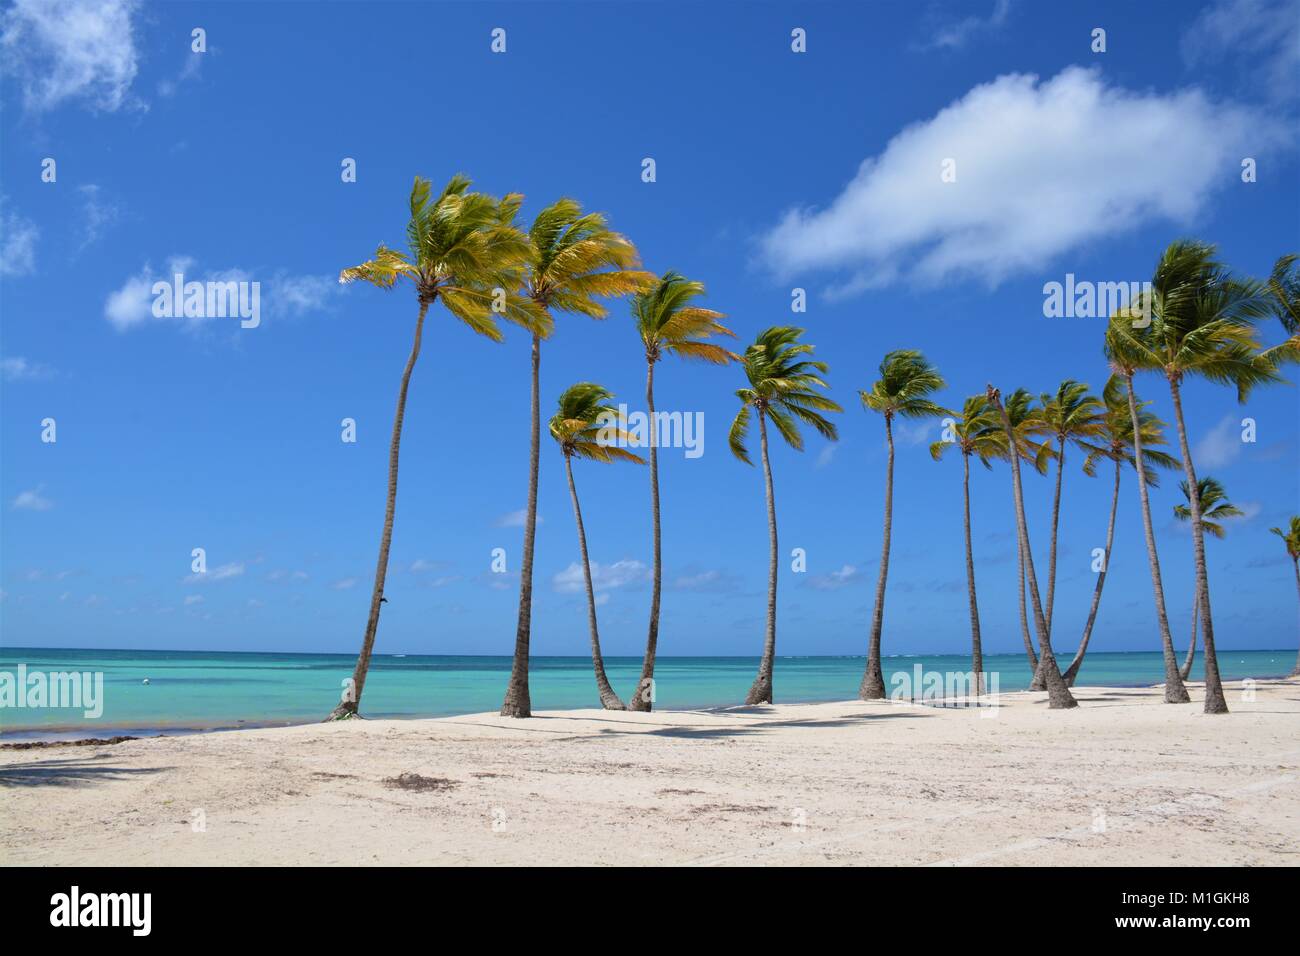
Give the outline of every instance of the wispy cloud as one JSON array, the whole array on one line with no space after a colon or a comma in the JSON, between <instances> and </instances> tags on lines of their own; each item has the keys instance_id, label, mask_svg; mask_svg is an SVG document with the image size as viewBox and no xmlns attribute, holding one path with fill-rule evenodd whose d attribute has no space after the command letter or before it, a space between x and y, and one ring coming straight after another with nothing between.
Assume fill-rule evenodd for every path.
<instances>
[{"instance_id":1,"label":"wispy cloud","mask_svg":"<svg viewBox=\"0 0 1300 956\"><path fill-rule=\"evenodd\" d=\"M948 21L939 25L928 40L920 45L922 49L957 49L963 47L970 41L978 36L994 30L1005 22L1011 7L1011 0L994 0L992 11L986 16L971 15L955 21Z\"/></svg>"},{"instance_id":2,"label":"wispy cloud","mask_svg":"<svg viewBox=\"0 0 1300 956\"><path fill-rule=\"evenodd\" d=\"M606 565L592 562L591 567L593 590L599 592L628 587L642 585L650 580L650 571L644 563L631 559L625 559ZM552 585L554 590L561 593L579 593L585 591L585 584L581 563L575 562L553 576Z\"/></svg>"},{"instance_id":3,"label":"wispy cloud","mask_svg":"<svg viewBox=\"0 0 1300 956\"><path fill-rule=\"evenodd\" d=\"M81 241L77 251L82 251L100 238L105 230L117 222L120 214L120 208L118 204L104 196L100 186L92 183L77 187L82 199Z\"/></svg>"},{"instance_id":4,"label":"wispy cloud","mask_svg":"<svg viewBox=\"0 0 1300 956\"><path fill-rule=\"evenodd\" d=\"M9 277L17 277L34 273L36 266L36 244L40 234L38 227L30 220L4 208L4 200L0 197L0 276Z\"/></svg>"},{"instance_id":5,"label":"wispy cloud","mask_svg":"<svg viewBox=\"0 0 1300 956\"><path fill-rule=\"evenodd\" d=\"M859 578L860 572L856 565L846 564L839 569L826 574L809 576L806 580L807 586L817 590L829 591L841 589Z\"/></svg>"},{"instance_id":6,"label":"wispy cloud","mask_svg":"<svg viewBox=\"0 0 1300 956\"><path fill-rule=\"evenodd\" d=\"M359 578L355 577L346 577L334 581L329 584L329 588L333 590L348 590L354 588L359 582Z\"/></svg>"},{"instance_id":7,"label":"wispy cloud","mask_svg":"<svg viewBox=\"0 0 1300 956\"><path fill-rule=\"evenodd\" d=\"M0 376L3 380L11 383L46 380L54 376L53 369L41 363L31 361L20 356L0 358Z\"/></svg>"},{"instance_id":8,"label":"wispy cloud","mask_svg":"<svg viewBox=\"0 0 1300 956\"><path fill-rule=\"evenodd\" d=\"M159 95L166 98L176 95L180 87L188 82L198 80L201 74L203 62L208 53L202 53L190 52L186 58L184 64L178 74L173 78L164 79L159 82L157 88Z\"/></svg>"},{"instance_id":9,"label":"wispy cloud","mask_svg":"<svg viewBox=\"0 0 1300 956\"><path fill-rule=\"evenodd\" d=\"M506 513L497 517L493 522L495 527L503 528L512 527L523 527L526 522L527 513L526 509L519 509L519 510ZM543 524L543 517L539 514L536 519L538 525Z\"/></svg>"},{"instance_id":10,"label":"wispy cloud","mask_svg":"<svg viewBox=\"0 0 1300 956\"><path fill-rule=\"evenodd\" d=\"M1274 100L1295 99L1300 93L1300 0L1216 0L1205 7L1180 38L1182 54L1189 69L1228 60L1241 64L1259 81L1252 85L1266 90L1266 96Z\"/></svg>"},{"instance_id":11,"label":"wispy cloud","mask_svg":"<svg viewBox=\"0 0 1300 956\"><path fill-rule=\"evenodd\" d=\"M17 510L48 511L54 507L54 502L43 495L43 485L38 488L21 492L12 500L12 509Z\"/></svg>"},{"instance_id":12,"label":"wispy cloud","mask_svg":"<svg viewBox=\"0 0 1300 956\"><path fill-rule=\"evenodd\" d=\"M1193 453L1193 460L1199 470L1223 468L1232 463L1240 456L1242 449L1240 418L1231 414L1224 417L1196 443Z\"/></svg>"},{"instance_id":13,"label":"wispy cloud","mask_svg":"<svg viewBox=\"0 0 1300 956\"><path fill-rule=\"evenodd\" d=\"M184 582L192 584L214 582L218 582L242 576L246 570L246 564L242 562L228 562L204 572L191 573L184 578Z\"/></svg>"}]
</instances>

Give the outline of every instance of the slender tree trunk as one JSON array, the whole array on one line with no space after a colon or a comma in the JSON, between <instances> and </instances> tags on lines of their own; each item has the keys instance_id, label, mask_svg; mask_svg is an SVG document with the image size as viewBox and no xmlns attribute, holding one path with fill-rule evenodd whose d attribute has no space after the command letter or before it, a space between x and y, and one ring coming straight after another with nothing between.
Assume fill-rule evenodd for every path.
<instances>
[{"instance_id":1,"label":"slender tree trunk","mask_svg":"<svg viewBox=\"0 0 1300 956\"><path fill-rule=\"evenodd\" d=\"M1017 535L1017 568L1019 587L1018 602L1020 627L1033 679L1030 686L1031 691L1044 689L1038 679L1038 658L1034 649L1029 629L1025 587L1024 554Z\"/></svg>"},{"instance_id":2,"label":"slender tree trunk","mask_svg":"<svg viewBox=\"0 0 1300 956\"><path fill-rule=\"evenodd\" d=\"M1109 515L1102 568L1099 572L1089 612L1079 647L1074 658L1063 676L1068 687L1073 687L1087 649L1098 611L1104 585L1110 563L1119 497L1123 459L1116 458L1112 502Z\"/></svg>"},{"instance_id":3,"label":"slender tree trunk","mask_svg":"<svg viewBox=\"0 0 1300 956\"><path fill-rule=\"evenodd\" d=\"M511 673L505 697L500 712L501 716L524 718L531 717L529 674L532 586L536 523L539 467L540 415L539 388L540 336L534 334L532 344L531 371L530 471L521 568L520 593L515 647Z\"/></svg>"},{"instance_id":4,"label":"slender tree trunk","mask_svg":"<svg viewBox=\"0 0 1300 956\"><path fill-rule=\"evenodd\" d=\"M345 719L357 715L375 641L383 596L393 528L398 476L400 440L410 378L420 351L423 323L430 303L421 298L411 351L404 368L399 389L390 446L388 485L385 513L371 603L362 645L350 686L327 720Z\"/></svg>"},{"instance_id":5,"label":"slender tree trunk","mask_svg":"<svg viewBox=\"0 0 1300 956\"><path fill-rule=\"evenodd\" d=\"M587 596L589 626L591 641L593 666L599 697L603 708L609 710L626 710L626 706L611 687L605 671L598 633L596 605L591 573L585 529L571 466L571 456L565 455L566 473L574 511Z\"/></svg>"},{"instance_id":6,"label":"slender tree trunk","mask_svg":"<svg viewBox=\"0 0 1300 956\"><path fill-rule=\"evenodd\" d=\"M1169 380L1175 413L1184 470L1190 492L1188 496L1192 515L1192 529L1197 585L1199 596L1203 636L1205 697L1204 713L1219 714L1228 712L1218 666L1209 593L1207 566L1205 558L1203 528L1195 470L1187 440L1179 383L1175 377L1170 376Z\"/></svg>"},{"instance_id":7,"label":"slender tree trunk","mask_svg":"<svg viewBox=\"0 0 1300 956\"><path fill-rule=\"evenodd\" d=\"M761 450L765 481L770 553L769 568L767 617L765 641L758 673L747 695L746 704L773 703L773 677L776 631L776 610L778 563L778 543L773 484L769 458L764 410L760 407L758 411Z\"/></svg>"},{"instance_id":8,"label":"slender tree trunk","mask_svg":"<svg viewBox=\"0 0 1300 956\"><path fill-rule=\"evenodd\" d=\"M983 679L982 643L981 638L973 555L970 510L970 481L969 454L963 453L963 510L965 551L972 644L972 669L975 676L976 697L984 694Z\"/></svg>"},{"instance_id":9,"label":"slender tree trunk","mask_svg":"<svg viewBox=\"0 0 1300 956\"><path fill-rule=\"evenodd\" d=\"M1141 436L1141 428L1131 374L1126 376L1125 381L1133 433L1134 466L1136 471L1145 538L1153 587L1153 593L1161 639L1165 670L1165 703L1187 703L1190 697L1180 677L1168 621L1161 573L1151 517Z\"/></svg>"},{"instance_id":10,"label":"slender tree trunk","mask_svg":"<svg viewBox=\"0 0 1300 956\"><path fill-rule=\"evenodd\" d=\"M881 636L892 527L892 502L895 449L892 434L891 416L887 413L884 418L888 450L881 559L876 590L866 669L860 686L859 697L863 700L882 699L886 697L881 660Z\"/></svg>"},{"instance_id":11,"label":"slender tree trunk","mask_svg":"<svg viewBox=\"0 0 1300 956\"><path fill-rule=\"evenodd\" d=\"M1190 674L1194 661L1199 619L1199 592L1196 592L1194 598L1191 625L1191 637L1187 654L1180 671L1180 677L1185 681L1190 680Z\"/></svg>"},{"instance_id":12,"label":"slender tree trunk","mask_svg":"<svg viewBox=\"0 0 1300 956\"><path fill-rule=\"evenodd\" d=\"M1293 562L1295 569L1298 593L1300 593L1300 558L1293 558ZM1300 652L1298 652L1296 666L1291 676L1300 676Z\"/></svg>"},{"instance_id":13,"label":"slender tree trunk","mask_svg":"<svg viewBox=\"0 0 1300 956\"><path fill-rule=\"evenodd\" d=\"M1076 707L1077 703L1063 679L1053 654L1032 557L1032 551L1028 536L1019 466L1019 457L1015 452L1015 437L1000 397L995 400L1009 444L1018 535L1023 550L1035 625L1039 640L1039 666L1043 674L1051 709L1063 709ZM997 393L990 387L990 398L995 398Z\"/></svg>"},{"instance_id":14,"label":"slender tree trunk","mask_svg":"<svg viewBox=\"0 0 1300 956\"><path fill-rule=\"evenodd\" d=\"M1045 611L1046 622L1050 636L1052 630L1057 563L1060 507L1065 454L1065 439L1058 437L1059 448L1058 461L1058 469L1055 483L1049 556L1049 572Z\"/></svg>"},{"instance_id":15,"label":"slender tree trunk","mask_svg":"<svg viewBox=\"0 0 1300 956\"><path fill-rule=\"evenodd\" d=\"M660 509L657 457L657 427L653 400L654 362L650 361L647 368L646 391L650 439L649 452L649 465L652 512L652 557L653 569L651 602L646 651L641 675L635 692L629 702L629 710L649 712L653 708L654 684L653 680L659 623L661 588L662 581Z\"/></svg>"}]
</instances>

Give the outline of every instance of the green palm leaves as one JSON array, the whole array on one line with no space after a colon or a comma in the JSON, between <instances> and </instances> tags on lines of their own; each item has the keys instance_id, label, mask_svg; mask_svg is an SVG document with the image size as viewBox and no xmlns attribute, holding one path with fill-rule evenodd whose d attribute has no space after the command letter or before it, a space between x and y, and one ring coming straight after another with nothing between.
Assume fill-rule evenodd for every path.
<instances>
[{"instance_id":1,"label":"green palm leaves","mask_svg":"<svg viewBox=\"0 0 1300 956\"><path fill-rule=\"evenodd\" d=\"M692 300L705 293L704 283L688 279L676 272L668 271L651 287L637 294L632 301L633 318L645 349L647 361L653 364L666 352L715 364L724 364L741 359L738 355L705 340L716 335L734 336L733 332L720 323L721 313L692 305Z\"/></svg>"},{"instance_id":2,"label":"green palm leaves","mask_svg":"<svg viewBox=\"0 0 1300 956\"><path fill-rule=\"evenodd\" d=\"M843 411L838 404L815 391L829 387L821 377L828 370L825 363L804 358L815 350L812 345L797 341L805 330L791 327L771 327L759 334L755 343L747 348L740 360L750 386L737 390L736 396L743 402L729 430L729 447L735 457L748 464L752 464L745 444L752 410L757 409L769 418L786 442L798 451L803 449L803 440L799 430L799 422L809 425L829 440L837 440L836 427L820 413Z\"/></svg>"},{"instance_id":3,"label":"green palm leaves","mask_svg":"<svg viewBox=\"0 0 1300 956\"><path fill-rule=\"evenodd\" d=\"M531 250L529 238L512 224L523 197L512 193L501 199L470 191L470 179L458 173L434 199L429 180L416 176L409 200L410 216L407 227L407 253L380 244L372 259L340 272L340 282L366 281L381 288L392 288L400 278L412 281L422 304L438 300L469 328L498 342L504 339L495 317L499 316L543 336L550 333L551 319L519 290Z\"/></svg>"},{"instance_id":4,"label":"green palm leaves","mask_svg":"<svg viewBox=\"0 0 1300 956\"><path fill-rule=\"evenodd\" d=\"M597 299L616 297L645 290L656 282L653 274L634 268L640 263L634 244L621 235L610 230L602 213L584 213L576 200L563 198L539 212L528 234L531 249L524 282L525 294L544 309L573 313L599 319L607 317L607 308Z\"/></svg>"},{"instance_id":5,"label":"green palm leaves","mask_svg":"<svg viewBox=\"0 0 1300 956\"><path fill-rule=\"evenodd\" d=\"M1007 455L1007 442L999 419L994 409L989 405L986 395L982 393L966 398L960 413L948 427L953 438L932 443L929 448L932 459L939 461L949 449L957 449L965 456L975 456L987 468L991 468L991 461L1003 458Z\"/></svg>"},{"instance_id":6,"label":"green palm leaves","mask_svg":"<svg viewBox=\"0 0 1300 956\"><path fill-rule=\"evenodd\" d=\"M1199 479L1197 485L1197 498L1200 505L1202 529L1220 540L1225 537L1225 529L1220 522L1226 518L1243 516L1244 512L1229 501L1224 488L1220 482L1212 477L1206 476ZM1175 516L1181 521L1189 521L1193 515L1188 505L1178 504L1173 509ZM1187 482L1183 481L1180 486L1184 496L1190 502L1190 488Z\"/></svg>"},{"instance_id":7,"label":"green palm leaves","mask_svg":"<svg viewBox=\"0 0 1300 956\"><path fill-rule=\"evenodd\" d=\"M1097 462L1102 459L1126 461L1136 467L1134 452L1134 425L1128 407L1126 386L1122 377L1112 375L1104 386L1101 400L1105 410L1101 413L1099 430L1092 439L1079 442L1080 447L1088 451L1083 466L1084 473L1094 477ZM1171 470L1182 466L1176 457L1151 447L1168 445L1164 435L1164 422L1147 409L1151 402L1137 402L1138 420L1144 463ZM1148 467L1145 474L1146 483L1153 486L1158 486L1158 473Z\"/></svg>"},{"instance_id":8,"label":"green palm leaves","mask_svg":"<svg viewBox=\"0 0 1300 956\"><path fill-rule=\"evenodd\" d=\"M1278 527L1270 528L1270 532L1281 538L1289 556L1294 560L1300 558L1300 516L1291 516L1288 528L1284 529Z\"/></svg>"},{"instance_id":9,"label":"green palm leaves","mask_svg":"<svg viewBox=\"0 0 1300 956\"><path fill-rule=\"evenodd\" d=\"M617 424L619 410L607 404L614 396L602 386L592 382L581 382L567 388L559 397L557 410L549 422L549 431L566 457L574 457L601 462L626 461L644 464L644 459L611 443L628 440L626 432Z\"/></svg>"},{"instance_id":10,"label":"green palm leaves","mask_svg":"<svg viewBox=\"0 0 1300 956\"><path fill-rule=\"evenodd\" d=\"M938 417L948 414L948 410L931 401L928 397L946 386L944 380L918 350L897 350L886 354L879 367L880 377L869 390L859 390L859 396L864 408L884 414L888 420L895 417L914 418Z\"/></svg>"}]
</instances>

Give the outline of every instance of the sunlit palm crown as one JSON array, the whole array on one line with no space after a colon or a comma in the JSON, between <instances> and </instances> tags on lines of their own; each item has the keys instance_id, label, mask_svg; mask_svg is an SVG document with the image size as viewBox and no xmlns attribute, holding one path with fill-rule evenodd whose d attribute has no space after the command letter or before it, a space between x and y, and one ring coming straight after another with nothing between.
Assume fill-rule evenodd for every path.
<instances>
[{"instance_id":1,"label":"sunlit palm crown","mask_svg":"<svg viewBox=\"0 0 1300 956\"><path fill-rule=\"evenodd\" d=\"M632 303L632 313L640 336L645 346L647 360L652 363L658 361L664 351L717 364L740 361L740 356L720 346L702 341L716 335L734 336L733 332L721 324L722 313L690 305L691 301L705 292L703 283L689 279L671 270L666 273L650 288L634 296Z\"/></svg>"},{"instance_id":2,"label":"sunlit palm crown","mask_svg":"<svg viewBox=\"0 0 1300 956\"><path fill-rule=\"evenodd\" d=\"M1201 521L1203 530L1218 538L1224 538L1225 530L1219 521L1226 518L1242 516L1244 513L1227 499L1226 492L1221 483L1212 477L1206 476L1197 480L1197 497L1201 512ZM1190 520L1193 514L1187 505L1179 504L1174 507L1174 514L1181 520ZM1184 496L1190 502L1189 485L1185 480L1179 484Z\"/></svg>"},{"instance_id":3,"label":"sunlit palm crown","mask_svg":"<svg viewBox=\"0 0 1300 956\"><path fill-rule=\"evenodd\" d=\"M1134 432L1124 380L1118 376L1110 376L1103 389L1100 428L1094 439L1079 441L1079 446L1088 452L1082 468L1088 476L1095 476L1096 463L1101 459L1125 461L1136 468L1134 449ZM1175 469L1181 467L1181 461L1156 447L1168 445L1163 431L1165 423L1146 408L1151 402L1137 402L1138 418L1147 483L1156 487L1159 483L1158 474L1153 468Z\"/></svg>"},{"instance_id":4,"label":"sunlit palm crown","mask_svg":"<svg viewBox=\"0 0 1300 956\"><path fill-rule=\"evenodd\" d=\"M889 419L898 416L909 418L936 417L949 414L948 410L930 400L928 396L946 387L946 382L918 350L897 350L886 354L879 367L880 377L869 390L859 390L859 396L865 408L882 413Z\"/></svg>"},{"instance_id":5,"label":"sunlit palm crown","mask_svg":"<svg viewBox=\"0 0 1300 956\"><path fill-rule=\"evenodd\" d=\"M960 415L956 416L952 425L953 441L941 441L930 444L930 452L935 461L940 460L948 449L957 448L965 456L975 455L985 467L991 468L991 460L1007 458L1008 443L998 415L989 402L986 394L981 393L965 399Z\"/></svg>"},{"instance_id":6,"label":"sunlit palm crown","mask_svg":"<svg viewBox=\"0 0 1300 956\"><path fill-rule=\"evenodd\" d=\"M1103 409L1102 401L1089 393L1087 384L1065 379L1054 394L1044 393L1040 396L1041 406L1038 417L1041 421L1042 433L1077 446L1086 438L1100 434Z\"/></svg>"},{"instance_id":7,"label":"sunlit palm crown","mask_svg":"<svg viewBox=\"0 0 1300 956\"><path fill-rule=\"evenodd\" d=\"M1283 541L1289 555L1294 559L1300 557L1300 516L1292 516L1287 529L1275 527L1270 529L1271 533L1278 535Z\"/></svg>"},{"instance_id":8,"label":"sunlit palm crown","mask_svg":"<svg viewBox=\"0 0 1300 956\"><path fill-rule=\"evenodd\" d=\"M1232 276L1215 258L1215 246L1206 243L1181 240L1170 244L1158 262L1150 293L1142 293L1135 304L1112 317L1106 336L1106 354L1117 368L1134 371L1159 370L1175 383L1192 374L1213 382L1235 386L1242 401L1256 385L1280 380L1275 365L1289 352L1285 346L1262 353L1254 323L1270 313L1270 300L1262 283ZM1133 323L1144 307L1149 313L1150 325L1135 327Z\"/></svg>"},{"instance_id":9,"label":"sunlit palm crown","mask_svg":"<svg viewBox=\"0 0 1300 956\"><path fill-rule=\"evenodd\" d=\"M564 198L539 212L529 232L531 248L524 279L525 294L543 308L601 318L607 316L607 308L597 299L620 296L649 289L657 280L652 273L638 270L639 256L633 244L621 235L608 229L604 216L599 213L583 213L580 203L572 199Z\"/></svg>"},{"instance_id":10,"label":"sunlit palm crown","mask_svg":"<svg viewBox=\"0 0 1300 956\"><path fill-rule=\"evenodd\" d=\"M618 410L609 404L614 395L597 383L583 382L569 387L559 396L557 413L549 421L549 432L559 444L564 454L601 462L626 461L644 464L643 458L610 443L610 439L627 440L627 434L618 424Z\"/></svg>"},{"instance_id":11,"label":"sunlit palm crown","mask_svg":"<svg viewBox=\"0 0 1300 956\"><path fill-rule=\"evenodd\" d=\"M745 444L752 409L760 409L792 448L803 450L803 439L798 427L800 422L810 425L826 438L837 440L836 427L820 413L843 411L838 404L814 390L829 388L821 376L827 372L826 363L804 358L815 350L812 345L797 341L805 329L789 327L771 327L761 333L740 359L750 385L735 392L742 403L729 431L729 443L732 453L741 460L751 464Z\"/></svg>"},{"instance_id":12,"label":"sunlit palm crown","mask_svg":"<svg viewBox=\"0 0 1300 956\"><path fill-rule=\"evenodd\" d=\"M468 191L471 181L460 173L452 178L437 198L432 200L429 180L416 177L410 196L410 217L407 228L407 253L381 244L371 260L340 272L340 282L366 281L382 288L392 288L401 277L412 281L423 305L440 299L447 309L477 332L498 341L504 337L496 321L496 315L543 335L550 334L551 320L544 310L518 292L532 248L527 236L512 224L523 196L511 193L499 200L485 194ZM493 310L498 300L502 306L500 313Z\"/></svg>"}]
</instances>

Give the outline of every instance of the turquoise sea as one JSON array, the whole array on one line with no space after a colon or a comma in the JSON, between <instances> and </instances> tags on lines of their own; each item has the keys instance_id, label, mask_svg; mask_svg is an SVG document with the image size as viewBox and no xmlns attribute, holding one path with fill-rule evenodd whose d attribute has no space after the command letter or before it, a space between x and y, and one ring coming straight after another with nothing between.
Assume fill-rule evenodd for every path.
<instances>
[{"instance_id":1,"label":"turquoise sea","mask_svg":"<svg viewBox=\"0 0 1300 956\"><path fill-rule=\"evenodd\" d=\"M191 731L311 722L330 712L355 661L352 655L328 654L0 648L0 671L16 676L20 664L30 673L79 671L103 674L103 713L91 720L75 709L0 706L0 736L7 740ZM368 717L430 717L498 710L512 663L508 657L466 656L376 656L365 688L362 711ZM757 657L668 657L657 660L656 707L670 709L691 709L741 704L757 668ZM854 699L865 661L863 657L846 657L782 657L777 660L774 685L778 703ZM534 710L599 707L589 658L536 656L531 663L531 691ZM1078 680L1083 685L1138 686L1162 682L1163 671L1160 653L1090 653ZM1220 666L1225 679L1282 677L1292 671L1296 650L1221 651ZM885 662L887 687L895 673L967 671L970 658L956 655L889 657ZM987 655L985 672L997 674L1002 692L1025 688L1031 676L1024 655ZM639 675L640 659L608 658L607 671L616 689L626 697ZM1192 678L1201 679L1199 654Z\"/></svg>"}]
</instances>

